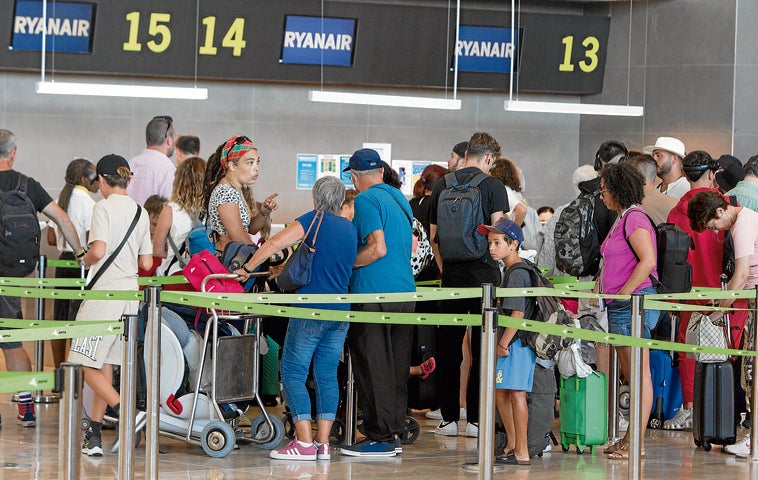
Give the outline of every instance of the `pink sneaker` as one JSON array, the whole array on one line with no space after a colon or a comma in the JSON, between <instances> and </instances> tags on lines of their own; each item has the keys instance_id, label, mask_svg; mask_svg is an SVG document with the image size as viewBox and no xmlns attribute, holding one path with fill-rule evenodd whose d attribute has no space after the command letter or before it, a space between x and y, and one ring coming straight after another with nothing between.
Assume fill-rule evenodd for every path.
<instances>
[{"instance_id":1,"label":"pink sneaker","mask_svg":"<svg viewBox=\"0 0 758 480\"><path fill-rule=\"evenodd\" d=\"M297 439L294 439L283 448L278 450L272 450L270 453L270 457L274 459L289 460L317 460L317 453L316 446L312 444L308 445L300 443Z\"/></svg>"},{"instance_id":2,"label":"pink sneaker","mask_svg":"<svg viewBox=\"0 0 758 480\"><path fill-rule=\"evenodd\" d=\"M331 448L330 444L326 443L322 444L315 443L317 460L330 460L331 456Z\"/></svg>"}]
</instances>

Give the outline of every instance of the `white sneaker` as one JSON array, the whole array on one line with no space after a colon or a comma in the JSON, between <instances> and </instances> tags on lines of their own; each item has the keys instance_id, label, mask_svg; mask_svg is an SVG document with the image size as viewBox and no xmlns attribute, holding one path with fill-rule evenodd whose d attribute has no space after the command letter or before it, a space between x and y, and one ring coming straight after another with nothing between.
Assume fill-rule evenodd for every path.
<instances>
[{"instance_id":1,"label":"white sneaker","mask_svg":"<svg viewBox=\"0 0 758 480\"><path fill-rule=\"evenodd\" d=\"M623 415L623 414L619 413L618 426L619 433L620 432L625 432L628 430L629 422Z\"/></svg>"},{"instance_id":2,"label":"white sneaker","mask_svg":"<svg viewBox=\"0 0 758 480\"><path fill-rule=\"evenodd\" d=\"M432 410L426 413L424 417L434 420L442 420L442 418L441 409L435 409L437 410Z\"/></svg>"},{"instance_id":3,"label":"white sneaker","mask_svg":"<svg viewBox=\"0 0 758 480\"><path fill-rule=\"evenodd\" d=\"M475 438L478 437L478 433L479 429L477 424L472 422L468 422L467 425L465 435L467 437L471 437Z\"/></svg>"},{"instance_id":4,"label":"white sneaker","mask_svg":"<svg viewBox=\"0 0 758 480\"><path fill-rule=\"evenodd\" d=\"M692 409L686 409L683 407L678 410L676 414L672 419L664 421L663 425L663 429L670 430L680 430L691 429L693 425L693 413Z\"/></svg>"},{"instance_id":5,"label":"white sneaker","mask_svg":"<svg viewBox=\"0 0 758 480\"><path fill-rule=\"evenodd\" d=\"M750 434L748 434L735 444L726 446L723 450L727 453L735 455L739 457L750 457L750 450L751 446L750 441Z\"/></svg>"},{"instance_id":6,"label":"white sneaker","mask_svg":"<svg viewBox=\"0 0 758 480\"><path fill-rule=\"evenodd\" d=\"M449 422L445 423L444 421L439 424L440 425L434 429L434 434L445 436L458 436L458 427L457 422Z\"/></svg>"}]
</instances>

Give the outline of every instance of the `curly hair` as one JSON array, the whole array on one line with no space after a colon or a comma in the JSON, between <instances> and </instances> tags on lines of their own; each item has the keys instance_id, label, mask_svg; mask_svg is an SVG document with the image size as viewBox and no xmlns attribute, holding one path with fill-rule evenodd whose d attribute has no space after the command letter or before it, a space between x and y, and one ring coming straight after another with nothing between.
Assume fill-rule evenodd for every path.
<instances>
[{"instance_id":1,"label":"curly hair","mask_svg":"<svg viewBox=\"0 0 758 480\"><path fill-rule=\"evenodd\" d=\"M605 186L605 188L622 209L627 209L633 205L641 203L644 196L643 186L644 180L642 176L637 169L628 163L624 162L619 164L610 164L605 166L601 173L601 178Z\"/></svg>"},{"instance_id":2,"label":"curly hair","mask_svg":"<svg viewBox=\"0 0 758 480\"><path fill-rule=\"evenodd\" d=\"M514 163L509 159L504 157L499 157L493 164L490 170L489 174L493 177L499 180L506 186L517 192L521 192L521 181L518 169Z\"/></svg>"},{"instance_id":3,"label":"curly hair","mask_svg":"<svg viewBox=\"0 0 758 480\"><path fill-rule=\"evenodd\" d=\"M172 189L172 196L171 200L180 207L193 215L197 216L204 209L202 192L206 166L206 162L202 159L198 157L191 157L183 162L177 167Z\"/></svg>"},{"instance_id":4,"label":"curly hair","mask_svg":"<svg viewBox=\"0 0 758 480\"><path fill-rule=\"evenodd\" d=\"M726 210L729 205L722 195L715 191L702 191L694 195L689 201L687 207L687 214L690 221L691 229L696 232L702 232L707 229L707 224L712 220L716 218L716 210L719 208Z\"/></svg>"}]
</instances>

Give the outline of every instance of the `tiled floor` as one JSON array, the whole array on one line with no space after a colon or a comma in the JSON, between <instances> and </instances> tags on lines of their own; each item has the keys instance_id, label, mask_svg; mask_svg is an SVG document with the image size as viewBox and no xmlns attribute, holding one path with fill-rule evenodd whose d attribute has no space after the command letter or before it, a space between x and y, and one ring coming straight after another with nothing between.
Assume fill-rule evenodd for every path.
<instances>
[{"instance_id":1,"label":"tiled floor","mask_svg":"<svg viewBox=\"0 0 758 480\"><path fill-rule=\"evenodd\" d=\"M280 478L349 479L379 480L404 477L416 480L477 479L476 474L463 471L461 464L476 461L476 439L463 437L441 437L431 434L435 424L419 413L416 417L423 427L420 437L413 445L406 445L400 457L368 460L334 455L331 462L300 462L271 460L267 452L254 446L244 446L221 459L210 458L198 447L162 437L158 478L167 480ZM3 423L0 433L0 480L35 479L52 480L58 476L58 408L56 404L38 406L38 427L23 428L15 424L15 407L4 394L0 399L0 411ZM681 479L712 478L739 479L758 478L758 465L722 453L716 445L710 453L695 449L690 432L649 431L643 463L643 479ZM505 471L495 473L494 478L522 480L589 479L621 479L627 477L627 462L610 460L601 453L578 455L572 450L567 453L562 452L560 447L554 447L553 451L540 459L534 459L531 467L508 467ZM104 457L97 459L81 456L81 479L117 479L118 455L106 453ZM136 478L143 478L145 451L142 445L136 450L135 465ZM104 439L107 449L115 433L106 430Z\"/></svg>"}]
</instances>

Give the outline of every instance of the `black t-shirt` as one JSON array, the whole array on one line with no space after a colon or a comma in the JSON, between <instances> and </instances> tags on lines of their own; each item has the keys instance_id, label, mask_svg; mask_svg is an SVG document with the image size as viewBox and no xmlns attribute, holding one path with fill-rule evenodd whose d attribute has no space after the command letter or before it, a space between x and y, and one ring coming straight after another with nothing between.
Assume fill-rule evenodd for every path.
<instances>
[{"instance_id":1,"label":"black t-shirt","mask_svg":"<svg viewBox=\"0 0 758 480\"><path fill-rule=\"evenodd\" d=\"M39 213L49 204L54 201L47 192L37 181L30 177L26 177L28 178L26 194L32 202ZM20 173L14 170L0 171L0 189L7 192L15 189L18 183Z\"/></svg>"},{"instance_id":2,"label":"black t-shirt","mask_svg":"<svg viewBox=\"0 0 758 480\"><path fill-rule=\"evenodd\" d=\"M492 213L500 211L508 212L510 208L505 187L499 180L489 177L482 181L478 186L481 195L483 215L486 223L490 222ZM446 183L443 177L434 186L430 204L429 223L437 225L437 208L440 194L446 187ZM459 184L470 183L476 175L482 172L478 167L467 167L454 172ZM468 261L464 262L447 262L443 260L443 274L451 268L458 269L467 269L476 268L476 263ZM488 269L497 268L497 264L491 258L488 252L477 262Z\"/></svg>"}]
</instances>

